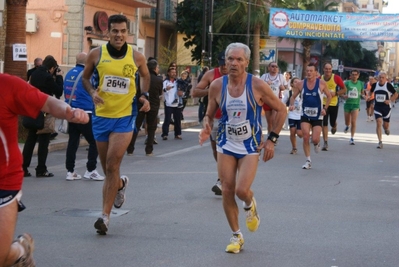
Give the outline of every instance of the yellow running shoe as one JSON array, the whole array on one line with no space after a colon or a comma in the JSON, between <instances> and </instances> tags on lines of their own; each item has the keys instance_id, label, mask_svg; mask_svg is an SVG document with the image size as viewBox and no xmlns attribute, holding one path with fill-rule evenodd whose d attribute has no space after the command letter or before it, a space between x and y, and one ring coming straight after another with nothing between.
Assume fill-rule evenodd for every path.
<instances>
[{"instance_id":1,"label":"yellow running shoe","mask_svg":"<svg viewBox=\"0 0 399 267\"><path fill-rule=\"evenodd\" d=\"M252 199L252 204L251 208L247 209L243 208L246 212L246 225L249 231L254 232L257 230L260 223L260 219L258 215L256 205L256 201L254 197Z\"/></svg>"},{"instance_id":2,"label":"yellow running shoe","mask_svg":"<svg viewBox=\"0 0 399 267\"><path fill-rule=\"evenodd\" d=\"M228 253L234 253L236 254L240 252L243 248L244 244L244 240L241 234L233 234L233 235L230 240L230 244L227 246L225 251Z\"/></svg>"}]
</instances>

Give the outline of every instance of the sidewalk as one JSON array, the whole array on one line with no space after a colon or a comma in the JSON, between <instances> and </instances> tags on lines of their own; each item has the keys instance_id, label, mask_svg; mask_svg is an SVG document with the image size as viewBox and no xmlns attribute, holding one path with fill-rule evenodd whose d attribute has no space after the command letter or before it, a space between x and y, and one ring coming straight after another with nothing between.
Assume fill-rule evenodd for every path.
<instances>
[{"instance_id":1,"label":"sidewalk","mask_svg":"<svg viewBox=\"0 0 399 267\"><path fill-rule=\"evenodd\" d=\"M199 125L198 118L198 105L194 105L192 106L186 106L183 112L185 120L181 122L182 126L182 130L187 128L197 126ZM66 149L68 140L68 135L66 134L59 133L57 137L54 140L50 141L49 148L49 152L51 152ZM159 115L161 120L156 132L157 136L162 133L162 125L164 117L164 110L162 107L159 111ZM85 139L81 139L80 146L87 146L88 144ZM138 136L144 136L146 131L141 130L140 131ZM36 144L33 155L37 155L38 144ZM22 153L24 144L20 142L19 146ZM56 130L61 120L57 119L56 124ZM168 130L173 131L173 125L172 124Z\"/></svg>"}]
</instances>

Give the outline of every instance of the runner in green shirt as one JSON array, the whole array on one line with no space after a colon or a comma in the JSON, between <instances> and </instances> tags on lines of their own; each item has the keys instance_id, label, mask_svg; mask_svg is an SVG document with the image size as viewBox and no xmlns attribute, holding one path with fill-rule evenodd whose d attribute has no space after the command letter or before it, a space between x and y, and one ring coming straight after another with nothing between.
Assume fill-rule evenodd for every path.
<instances>
[{"instance_id":1,"label":"runner in green shirt","mask_svg":"<svg viewBox=\"0 0 399 267\"><path fill-rule=\"evenodd\" d=\"M360 103L361 97L364 97L363 93L364 83L358 80L360 74L358 70L351 70L351 79L344 82L347 89L346 94L342 96L345 100L344 108L345 122L346 128L345 126L344 132L347 133L349 129L349 126L351 126L351 137L349 141L350 145L355 145L354 140L354 136L356 129L356 123L358 115L360 108Z\"/></svg>"}]
</instances>

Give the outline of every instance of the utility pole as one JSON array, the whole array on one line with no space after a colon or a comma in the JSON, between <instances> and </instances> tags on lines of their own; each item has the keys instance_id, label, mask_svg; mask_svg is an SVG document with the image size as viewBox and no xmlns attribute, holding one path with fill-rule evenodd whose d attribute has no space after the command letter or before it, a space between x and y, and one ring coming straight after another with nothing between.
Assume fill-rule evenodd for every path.
<instances>
[{"instance_id":1,"label":"utility pole","mask_svg":"<svg viewBox=\"0 0 399 267\"><path fill-rule=\"evenodd\" d=\"M203 7L202 26L202 37L201 46L202 44L201 51L201 67L205 66L204 65L204 61L206 53L206 39L207 31L206 27L207 23L207 16L206 12L207 8L207 1L205 0L203 0Z\"/></svg>"},{"instance_id":2,"label":"utility pole","mask_svg":"<svg viewBox=\"0 0 399 267\"><path fill-rule=\"evenodd\" d=\"M155 32L154 53L154 57L157 61L158 60L159 48L159 44L160 26L160 0L157 0L156 9L156 13L155 28Z\"/></svg>"},{"instance_id":3,"label":"utility pole","mask_svg":"<svg viewBox=\"0 0 399 267\"><path fill-rule=\"evenodd\" d=\"M250 47L250 24L251 8L251 3L247 2L248 6L247 28L247 38L246 43L247 41L247 46Z\"/></svg>"},{"instance_id":4,"label":"utility pole","mask_svg":"<svg viewBox=\"0 0 399 267\"><path fill-rule=\"evenodd\" d=\"M214 0L209 0L208 7L209 15L208 13L209 23L208 21L209 28L208 45L208 49L209 57L208 55L209 60L209 64L207 65L211 66L212 64L212 53L213 31L212 27L213 21L213 8Z\"/></svg>"}]
</instances>

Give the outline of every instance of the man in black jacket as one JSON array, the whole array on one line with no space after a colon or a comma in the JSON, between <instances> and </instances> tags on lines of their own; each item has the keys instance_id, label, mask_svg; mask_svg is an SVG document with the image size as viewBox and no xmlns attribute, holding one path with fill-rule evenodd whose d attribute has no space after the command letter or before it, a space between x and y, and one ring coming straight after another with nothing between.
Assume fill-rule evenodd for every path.
<instances>
[{"instance_id":1,"label":"man in black jacket","mask_svg":"<svg viewBox=\"0 0 399 267\"><path fill-rule=\"evenodd\" d=\"M28 70L27 73L27 81L31 80L30 79L31 74L36 70L37 70L38 67L42 65L42 59L40 58L36 58L34 61L34 67Z\"/></svg>"},{"instance_id":2,"label":"man in black jacket","mask_svg":"<svg viewBox=\"0 0 399 267\"><path fill-rule=\"evenodd\" d=\"M144 119L146 119L147 131L148 136L147 138L145 150L147 156L152 156L154 139L155 134L157 127L157 123L158 113L160 105L160 98L162 95L163 83L162 78L158 76L159 70L159 65L155 59L151 59L146 63L150 73L150 82L149 93L148 97L150 104L150 111L146 112L139 112L136 121L136 128L133 135L131 142L127 149L127 154L129 155L133 154L134 149L134 145L139 131ZM137 86L137 91L136 95L139 96L141 95L140 86ZM140 109L142 104L138 100L138 110Z\"/></svg>"},{"instance_id":3,"label":"man in black jacket","mask_svg":"<svg viewBox=\"0 0 399 267\"><path fill-rule=\"evenodd\" d=\"M49 55L44 60L41 66L37 68L37 70L33 72L30 78L30 84L36 87L42 92L51 96L54 96L59 99L62 95L63 91L63 78L59 69L57 62L54 57ZM39 144L38 149L38 164L36 168L36 177L51 177L55 174L48 172L46 165L46 161L48 153L48 147L50 140L50 133L41 134L37 134L37 130L29 129L28 136L23 149L23 163L24 177L32 176L28 170L30 164L36 142L37 140Z\"/></svg>"}]
</instances>

